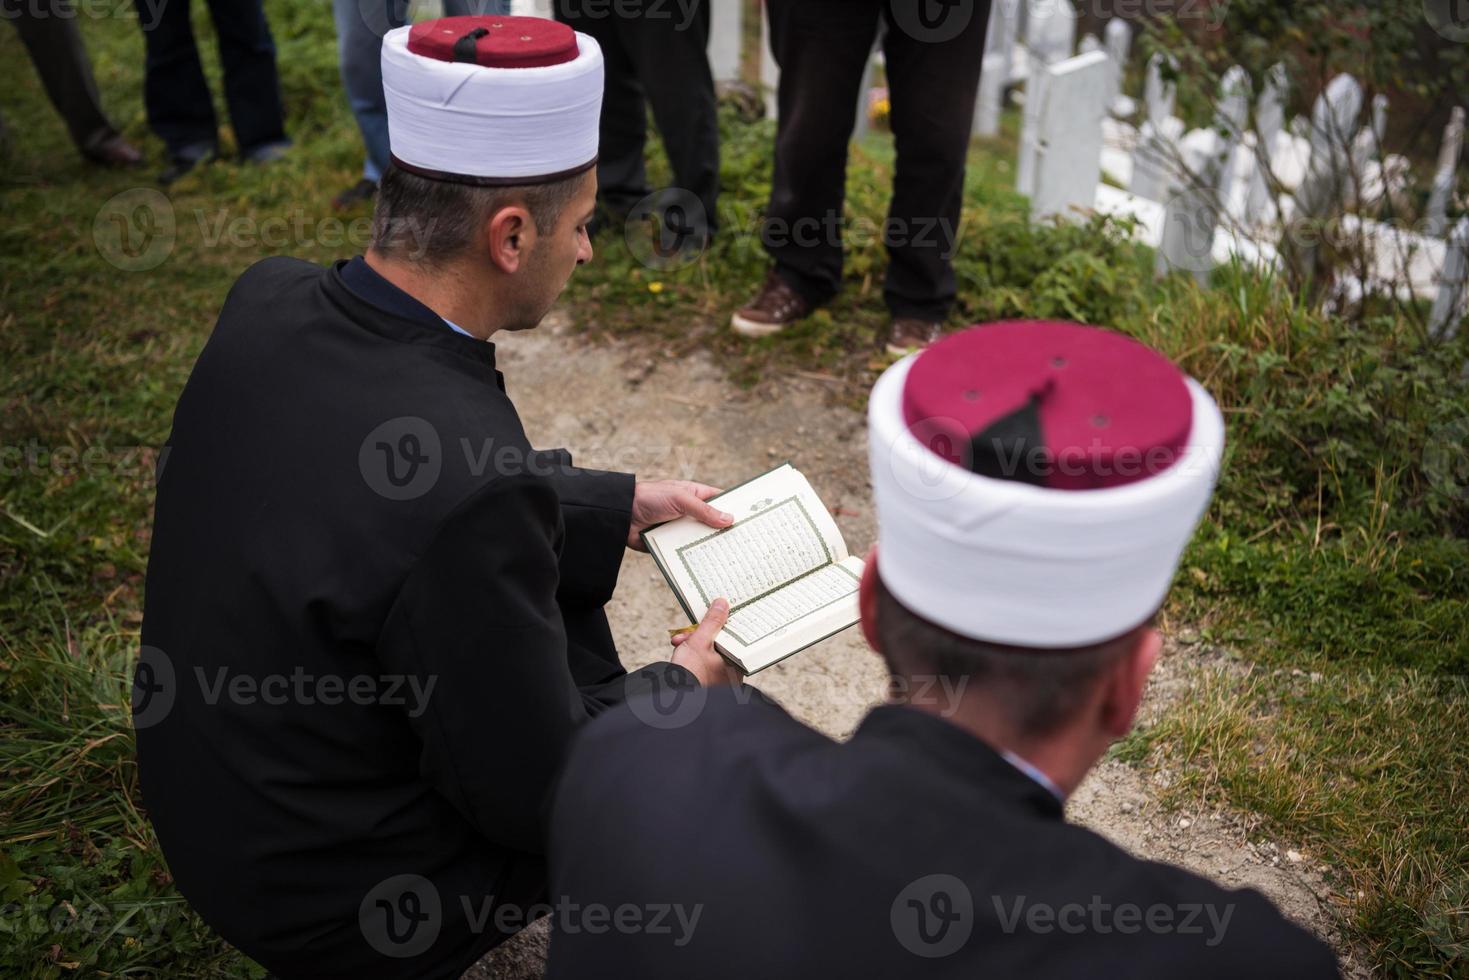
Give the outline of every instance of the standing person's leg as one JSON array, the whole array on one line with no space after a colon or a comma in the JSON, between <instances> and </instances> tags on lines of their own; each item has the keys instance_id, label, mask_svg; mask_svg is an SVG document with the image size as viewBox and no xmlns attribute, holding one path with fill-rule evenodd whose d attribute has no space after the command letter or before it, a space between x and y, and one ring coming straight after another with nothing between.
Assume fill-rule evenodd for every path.
<instances>
[{"instance_id":1,"label":"standing person's leg","mask_svg":"<svg viewBox=\"0 0 1469 980\"><path fill-rule=\"evenodd\" d=\"M140 24L144 33L146 53L144 99L150 129L164 142L169 158L175 162L186 156L196 163L213 154L217 146L217 121L192 30L188 2L151 3L146 0L135 0Z\"/></svg>"},{"instance_id":2,"label":"standing person's leg","mask_svg":"<svg viewBox=\"0 0 1469 980\"><path fill-rule=\"evenodd\" d=\"M694 220L689 229L700 241L712 235L718 225L717 206L719 179L719 133L714 83L707 53L710 24L709 0L693 0L688 4L644 5L631 17L612 16L622 45L633 65L648 100L673 171L674 185L691 193L703 209L703 221Z\"/></svg>"},{"instance_id":3,"label":"standing person's leg","mask_svg":"<svg viewBox=\"0 0 1469 980\"><path fill-rule=\"evenodd\" d=\"M884 46L892 108L891 117L896 149L894 190L884 237L890 258L883 296L895 320L911 321L894 341L899 346L918 346L930 339L951 309L957 292L951 257L957 245L965 168L990 5L989 0L952 6L936 25L889 14ZM962 22L945 19L968 15Z\"/></svg>"},{"instance_id":4,"label":"standing person's leg","mask_svg":"<svg viewBox=\"0 0 1469 980\"><path fill-rule=\"evenodd\" d=\"M265 162L278 156L289 143L284 130L283 109L274 45L261 0L209 0L210 11L216 30L223 69L226 101L241 158Z\"/></svg>"},{"instance_id":5,"label":"standing person's leg","mask_svg":"<svg viewBox=\"0 0 1469 980\"><path fill-rule=\"evenodd\" d=\"M761 238L775 265L757 297L732 317L733 329L748 336L772 333L830 298L840 289L843 254L841 239L846 163L861 79L876 35L882 0L766 0L772 54L779 67L778 120L772 190Z\"/></svg>"},{"instance_id":6,"label":"standing person's leg","mask_svg":"<svg viewBox=\"0 0 1469 980\"><path fill-rule=\"evenodd\" d=\"M141 156L124 142L103 111L87 53L75 21L77 10L68 0L28 0L12 3L7 0L4 12L14 22L51 102L65 123L74 143L83 155L98 162L124 164L140 162ZM113 151L122 148L130 152L119 155Z\"/></svg>"},{"instance_id":7,"label":"standing person's leg","mask_svg":"<svg viewBox=\"0 0 1469 980\"><path fill-rule=\"evenodd\" d=\"M611 219L618 220L649 192L643 156L646 137L646 106L643 87L638 80L636 68L623 47L614 21L616 4L589 4L583 0L556 0L555 11L557 19L594 38L602 49L605 67L605 86L600 122L598 166L598 198Z\"/></svg>"},{"instance_id":8,"label":"standing person's leg","mask_svg":"<svg viewBox=\"0 0 1469 980\"><path fill-rule=\"evenodd\" d=\"M381 70L382 34L406 23L408 0L333 0L333 15L338 38L339 68L345 93L362 138L365 151L362 179L358 184L339 195L333 202L341 208L370 197L389 163L390 151Z\"/></svg>"}]
</instances>

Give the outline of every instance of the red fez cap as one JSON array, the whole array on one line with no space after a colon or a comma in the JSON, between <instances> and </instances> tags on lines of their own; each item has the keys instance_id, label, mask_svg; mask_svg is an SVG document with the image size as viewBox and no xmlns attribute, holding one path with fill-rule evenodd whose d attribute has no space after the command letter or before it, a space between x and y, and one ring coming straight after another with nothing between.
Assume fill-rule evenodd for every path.
<instances>
[{"instance_id":1,"label":"red fez cap","mask_svg":"<svg viewBox=\"0 0 1469 980\"><path fill-rule=\"evenodd\" d=\"M497 68L528 68L545 67L573 61L579 54L574 30L568 25L544 18L515 16L474 15L440 18L415 24L411 27L407 47L412 54L441 61L468 63Z\"/></svg>"},{"instance_id":2,"label":"red fez cap","mask_svg":"<svg viewBox=\"0 0 1469 980\"><path fill-rule=\"evenodd\" d=\"M903 390L903 418L914 436L936 454L981 475L1065 490L1097 489L1128 484L1157 474L1175 462L1187 444L1193 420L1192 400L1184 374L1163 355L1115 331L1070 323L1041 321L1006 321L954 333L926 349L913 362Z\"/></svg>"}]
</instances>

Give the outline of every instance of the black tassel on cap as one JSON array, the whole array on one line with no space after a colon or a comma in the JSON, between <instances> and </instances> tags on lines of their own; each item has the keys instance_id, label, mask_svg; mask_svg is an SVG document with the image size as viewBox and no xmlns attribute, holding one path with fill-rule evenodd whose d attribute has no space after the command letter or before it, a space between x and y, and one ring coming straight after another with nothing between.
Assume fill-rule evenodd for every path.
<instances>
[{"instance_id":1,"label":"black tassel on cap","mask_svg":"<svg viewBox=\"0 0 1469 980\"><path fill-rule=\"evenodd\" d=\"M991 478L1028 483L1039 486L1046 486L1049 466L1049 451L1046 447L1039 416L1041 394L1034 394L1020 408L990 424L971 438L969 467L974 473Z\"/></svg>"},{"instance_id":2,"label":"black tassel on cap","mask_svg":"<svg viewBox=\"0 0 1469 980\"><path fill-rule=\"evenodd\" d=\"M478 39L488 34L488 29L481 27L472 30L457 40L453 47L453 62L477 63L477 54L476 47Z\"/></svg>"}]
</instances>

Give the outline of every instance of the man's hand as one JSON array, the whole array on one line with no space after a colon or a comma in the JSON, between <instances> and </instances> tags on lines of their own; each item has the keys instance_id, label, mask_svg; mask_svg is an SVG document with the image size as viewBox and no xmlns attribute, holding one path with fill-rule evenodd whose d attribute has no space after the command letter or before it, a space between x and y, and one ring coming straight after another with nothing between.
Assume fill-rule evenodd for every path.
<instances>
[{"instance_id":1,"label":"man's hand","mask_svg":"<svg viewBox=\"0 0 1469 980\"><path fill-rule=\"evenodd\" d=\"M690 671L706 687L718 684L739 685L744 681L742 673L722 657L714 648L714 638L727 621L729 608L727 601L720 597L712 603L699 625L693 632L674 636L671 641L675 649L670 660Z\"/></svg>"},{"instance_id":2,"label":"man's hand","mask_svg":"<svg viewBox=\"0 0 1469 980\"><path fill-rule=\"evenodd\" d=\"M723 528L733 523L733 517L704 502L722 491L717 488L690 481L665 480L636 483L628 542L628 548L640 551L646 551L640 538L641 532L650 527L682 516L691 516L714 528Z\"/></svg>"}]
</instances>

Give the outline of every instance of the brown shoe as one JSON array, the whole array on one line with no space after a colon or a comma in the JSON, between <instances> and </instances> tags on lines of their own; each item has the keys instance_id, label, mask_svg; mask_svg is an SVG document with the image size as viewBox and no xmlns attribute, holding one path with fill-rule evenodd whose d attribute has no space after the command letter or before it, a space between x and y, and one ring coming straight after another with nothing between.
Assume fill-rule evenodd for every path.
<instances>
[{"instance_id":1,"label":"brown shoe","mask_svg":"<svg viewBox=\"0 0 1469 980\"><path fill-rule=\"evenodd\" d=\"M104 139L83 151L83 157L95 163L112 168L126 168L137 167L143 163L143 155L139 150L118 134Z\"/></svg>"},{"instance_id":2,"label":"brown shoe","mask_svg":"<svg viewBox=\"0 0 1469 980\"><path fill-rule=\"evenodd\" d=\"M810 311L811 306L771 269L756 298L732 315L731 326L734 332L749 337L762 337L777 333L788 325L805 317Z\"/></svg>"},{"instance_id":3,"label":"brown shoe","mask_svg":"<svg viewBox=\"0 0 1469 980\"><path fill-rule=\"evenodd\" d=\"M909 317L895 317L891 323L887 348L888 352L896 356L903 356L926 347L938 339L942 334L942 323Z\"/></svg>"}]
</instances>

